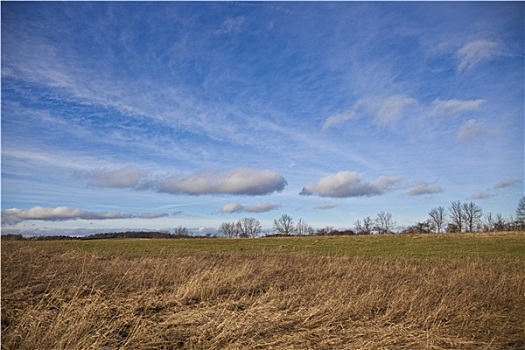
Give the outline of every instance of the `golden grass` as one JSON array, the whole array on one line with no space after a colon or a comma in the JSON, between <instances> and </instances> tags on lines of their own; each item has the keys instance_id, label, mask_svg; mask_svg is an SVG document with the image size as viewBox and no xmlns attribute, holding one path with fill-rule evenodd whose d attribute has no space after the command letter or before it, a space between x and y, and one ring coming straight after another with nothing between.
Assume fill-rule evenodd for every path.
<instances>
[{"instance_id":1,"label":"golden grass","mask_svg":"<svg viewBox=\"0 0 525 350\"><path fill-rule=\"evenodd\" d=\"M525 263L522 259L490 260L476 258L419 260L398 257L380 258L322 256L265 252L240 253L228 252L173 252L161 255L117 254L99 251L59 250L33 242L2 242L2 349L379 349L523 349L525 345Z\"/></svg>"}]
</instances>

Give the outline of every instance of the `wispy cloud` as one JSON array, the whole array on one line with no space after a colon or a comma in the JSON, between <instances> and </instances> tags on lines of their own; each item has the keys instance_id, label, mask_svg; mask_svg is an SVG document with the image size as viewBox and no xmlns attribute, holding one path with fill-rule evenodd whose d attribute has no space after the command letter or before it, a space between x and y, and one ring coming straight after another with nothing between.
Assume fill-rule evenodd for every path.
<instances>
[{"instance_id":1,"label":"wispy cloud","mask_svg":"<svg viewBox=\"0 0 525 350\"><path fill-rule=\"evenodd\" d=\"M505 179L500 181L493 187L496 189L500 189L512 186L516 184L522 183L522 181L517 179Z\"/></svg>"},{"instance_id":2,"label":"wispy cloud","mask_svg":"<svg viewBox=\"0 0 525 350\"><path fill-rule=\"evenodd\" d=\"M431 103L430 108L430 115L443 114L451 114L455 115L470 111L479 109L486 101L482 99L467 100L449 99L448 100L436 99Z\"/></svg>"},{"instance_id":3,"label":"wispy cloud","mask_svg":"<svg viewBox=\"0 0 525 350\"><path fill-rule=\"evenodd\" d=\"M277 204L263 203L245 206L237 202L231 202L233 203L228 203L222 206L223 207L219 210L223 213L235 213L239 212L256 213L261 213L266 212L277 209L281 206Z\"/></svg>"},{"instance_id":4,"label":"wispy cloud","mask_svg":"<svg viewBox=\"0 0 525 350\"><path fill-rule=\"evenodd\" d=\"M384 127L397 122L402 115L404 109L409 106L418 104L417 100L408 96L399 94L386 97L371 97L360 99L351 107L343 112L328 117L323 124L322 129L324 132L334 126L348 121L358 119L361 115L366 115L370 116L376 125Z\"/></svg>"},{"instance_id":5,"label":"wispy cloud","mask_svg":"<svg viewBox=\"0 0 525 350\"><path fill-rule=\"evenodd\" d=\"M458 62L458 71L463 72L467 72L472 70L481 63L488 61L499 55L500 55L500 45L494 41L483 39L472 41L457 49L456 55Z\"/></svg>"},{"instance_id":6,"label":"wispy cloud","mask_svg":"<svg viewBox=\"0 0 525 350\"><path fill-rule=\"evenodd\" d=\"M135 166L127 166L117 170L103 169L98 169L83 173L78 172L76 177L83 178L87 178L90 186L105 188L107 187L112 188L133 188L137 187L142 179L144 178L145 174L142 170Z\"/></svg>"},{"instance_id":7,"label":"wispy cloud","mask_svg":"<svg viewBox=\"0 0 525 350\"><path fill-rule=\"evenodd\" d=\"M475 119L470 119L462 124L459 129L457 133L457 138L461 141L466 141L475 138L485 137L489 136L493 136L497 134L499 130L495 130L487 128L484 123Z\"/></svg>"},{"instance_id":8,"label":"wispy cloud","mask_svg":"<svg viewBox=\"0 0 525 350\"><path fill-rule=\"evenodd\" d=\"M369 182L363 180L361 175L357 172L342 171L333 175L329 175L321 178L317 181L306 185L300 193L302 195L317 195L323 197L327 197L342 198L347 197L374 196L383 194L394 190L395 184L401 181L401 177L391 177L381 176L374 180Z\"/></svg>"}]
</instances>

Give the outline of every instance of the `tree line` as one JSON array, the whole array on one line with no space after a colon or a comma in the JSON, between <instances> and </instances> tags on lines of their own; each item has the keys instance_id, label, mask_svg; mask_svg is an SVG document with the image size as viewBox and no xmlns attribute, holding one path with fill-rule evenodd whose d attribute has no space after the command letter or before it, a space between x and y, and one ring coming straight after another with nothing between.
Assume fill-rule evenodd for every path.
<instances>
[{"instance_id":1,"label":"tree line","mask_svg":"<svg viewBox=\"0 0 525 350\"><path fill-rule=\"evenodd\" d=\"M504 231L525 230L525 196L519 200L515 215L506 218L501 214L494 215L491 213L483 214L482 208L473 202L465 202L455 201L447 208L440 206L431 209L426 220L414 224L403 229L399 233L433 233L456 232L485 232ZM396 224L391 213L382 211L373 218L368 216L361 220L357 220L354 224L353 229L339 230L329 226L316 230L302 219L295 222L291 216L285 214L273 221L273 233L265 236L316 235L374 234L383 234L394 233ZM246 238L259 236L262 230L260 222L254 218L244 218L234 222L223 222L217 231L223 236L231 238Z\"/></svg>"}]
</instances>

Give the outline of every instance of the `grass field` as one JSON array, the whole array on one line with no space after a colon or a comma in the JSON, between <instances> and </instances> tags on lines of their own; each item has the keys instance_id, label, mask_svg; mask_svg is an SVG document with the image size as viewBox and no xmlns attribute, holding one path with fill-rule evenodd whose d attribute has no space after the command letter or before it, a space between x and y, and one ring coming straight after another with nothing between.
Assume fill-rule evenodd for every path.
<instances>
[{"instance_id":1,"label":"grass field","mask_svg":"<svg viewBox=\"0 0 525 350\"><path fill-rule=\"evenodd\" d=\"M2 241L2 349L354 349L523 349L525 344L525 236L522 232L460 235L316 237L244 239L110 240L78 241Z\"/></svg>"}]
</instances>

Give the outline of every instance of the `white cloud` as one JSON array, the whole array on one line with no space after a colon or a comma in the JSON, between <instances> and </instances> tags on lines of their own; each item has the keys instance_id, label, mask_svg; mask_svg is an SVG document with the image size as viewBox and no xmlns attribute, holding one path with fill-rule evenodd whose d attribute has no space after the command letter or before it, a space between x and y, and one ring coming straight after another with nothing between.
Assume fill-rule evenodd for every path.
<instances>
[{"instance_id":1,"label":"white cloud","mask_svg":"<svg viewBox=\"0 0 525 350\"><path fill-rule=\"evenodd\" d=\"M223 206L220 211L224 213L248 212L251 213L260 213L269 211L274 210L280 207L280 205L267 203L255 204L256 205L244 206L236 202L231 202L233 203L228 203Z\"/></svg>"},{"instance_id":2,"label":"white cloud","mask_svg":"<svg viewBox=\"0 0 525 350\"><path fill-rule=\"evenodd\" d=\"M357 119L359 114L366 114L371 116L376 124L380 126L386 126L394 123L401 117L403 110L407 107L418 103L416 99L403 95L394 95L384 98L375 97L360 99L350 108L343 112L328 117L323 124L322 131L326 131L333 126L351 120Z\"/></svg>"},{"instance_id":3,"label":"white cloud","mask_svg":"<svg viewBox=\"0 0 525 350\"><path fill-rule=\"evenodd\" d=\"M187 176L174 175L162 180L158 182L158 191L163 193L197 195L210 194L262 195L283 190L287 183L284 177L278 173L270 170L245 168L237 168L225 173L206 172L202 172Z\"/></svg>"},{"instance_id":4,"label":"white cloud","mask_svg":"<svg viewBox=\"0 0 525 350\"><path fill-rule=\"evenodd\" d=\"M435 99L431 104L431 108L430 115L441 114L461 114L461 113L479 109L486 101L482 99L468 100L463 100L451 99L447 100Z\"/></svg>"},{"instance_id":5,"label":"white cloud","mask_svg":"<svg viewBox=\"0 0 525 350\"><path fill-rule=\"evenodd\" d=\"M479 192L472 195L471 198L475 200L479 200L488 198L493 197L496 195L484 192Z\"/></svg>"},{"instance_id":6,"label":"white cloud","mask_svg":"<svg viewBox=\"0 0 525 350\"><path fill-rule=\"evenodd\" d=\"M331 202L325 202L319 205L314 207L313 209L318 210L326 210L335 208L337 205L335 203Z\"/></svg>"},{"instance_id":7,"label":"white cloud","mask_svg":"<svg viewBox=\"0 0 525 350\"><path fill-rule=\"evenodd\" d=\"M355 112L350 110L348 110L341 113L336 114L327 118L323 124L322 129L323 132L327 131L329 128L335 125L346 122L346 121L353 120L357 118L357 116Z\"/></svg>"},{"instance_id":8,"label":"white cloud","mask_svg":"<svg viewBox=\"0 0 525 350\"><path fill-rule=\"evenodd\" d=\"M480 122L475 119L470 119L461 126L457 134L457 138L462 141L465 141L473 138L487 135L492 134L485 126L482 122Z\"/></svg>"},{"instance_id":9,"label":"white cloud","mask_svg":"<svg viewBox=\"0 0 525 350\"><path fill-rule=\"evenodd\" d=\"M404 95L397 95L386 98L380 101L374 106L377 110L375 120L374 118L375 123L381 126L385 126L393 123L397 121L401 115L403 109L408 106L413 104L417 104L417 101L415 99L408 97Z\"/></svg>"},{"instance_id":10,"label":"white cloud","mask_svg":"<svg viewBox=\"0 0 525 350\"><path fill-rule=\"evenodd\" d=\"M381 176L372 182L363 181L360 174L356 172L342 171L334 175L329 175L321 178L316 182L308 184L304 187L301 193L303 195L317 195L323 197L337 197L342 198L347 197L370 196L380 195L393 190L394 185L402 179L398 177L391 177Z\"/></svg>"},{"instance_id":11,"label":"white cloud","mask_svg":"<svg viewBox=\"0 0 525 350\"><path fill-rule=\"evenodd\" d=\"M478 65L483 62L488 61L497 56L500 55L500 50L498 42L482 39L480 40L476 40L468 43L459 49L458 49L456 53L456 57L458 60L458 71L462 72L466 71L470 71Z\"/></svg>"},{"instance_id":12,"label":"white cloud","mask_svg":"<svg viewBox=\"0 0 525 350\"><path fill-rule=\"evenodd\" d=\"M37 206L29 209L23 209L13 208L2 211L2 223L9 225L15 224L22 221L29 220L58 221L75 220L79 219L86 220L105 220L114 219L133 218L133 215L120 213L115 211L101 212L91 212L76 208L61 207L51 208L41 207Z\"/></svg>"},{"instance_id":13,"label":"white cloud","mask_svg":"<svg viewBox=\"0 0 525 350\"><path fill-rule=\"evenodd\" d=\"M430 194L434 194L438 193L443 192L443 188L438 186L431 186L426 183L422 183L412 189L407 193L412 196L416 196Z\"/></svg>"},{"instance_id":14,"label":"white cloud","mask_svg":"<svg viewBox=\"0 0 525 350\"><path fill-rule=\"evenodd\" d=\"M143 213L135 217L138 217L136 218L151 219L160 218L169 216L168 214L159 212L151 212L147 213Z\"/></svg>"},{"instance_id":15,"label":"white cloud","mask_svg":"<svg viewBox=\"0 0 525 350\"><path fill-rule=\"evenodd\" d=\"M521 180L513 179L506 179L498 182L494 187L496 189L500 189L504 188L509 187L516 184L522 183L522 181Z\"/></svg>"}]
</instances>

